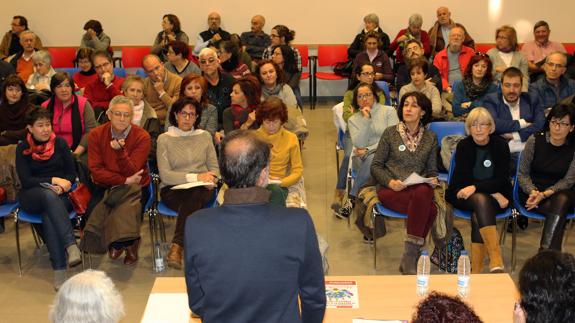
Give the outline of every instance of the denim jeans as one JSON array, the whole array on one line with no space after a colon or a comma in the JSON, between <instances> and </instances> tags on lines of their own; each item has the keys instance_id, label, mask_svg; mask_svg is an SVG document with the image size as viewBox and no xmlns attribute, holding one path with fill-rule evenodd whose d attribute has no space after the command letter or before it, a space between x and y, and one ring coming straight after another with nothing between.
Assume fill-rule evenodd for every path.
<instances>
[{"instance_id":1,"label":"denim jeans","mask_svg":"<svg viewBox=\"0 0 575 323\"><path fill-rule=\"evenodd\" d=\"M340 166L337 183L336 185L336 189L345 190L346 186L347 175L349 164L349 159L352 152L353 147L350 136L349 131L346 131L343 140L343 144L344 156Z\"/></svg>"},{"instance_id":2,"label":"denim jeans","mask_svg":"<svg viewBox=\"0 0 575 323\"><path fill-rule=\"evenodd\" d=\"M371 175L371 165L375 154L373 152L364 157L360 157L354 156L352 159L353 164L352 166L356 174L353 184L350 190L350 195L356 198L358 194L361 187L370 179Z\"/></svg>"},{"instance_id":3,"label":"denim jeans","mask_svg":"<svg viewBox=\"0 0 575 323\"><path fill-rule=\"evenodd\" d=\"M19 193L19 201L23 210L29 213L42 215L42 222L41 226L44 240L47 246L50 256L51 263L54 270L59 270L66 269L67 263L65 248L76 243L71 222L69 219L69 212L72 211L72 206L66 194L58 195L49 189L40 187L34 187L34 188L23 190Z\"/></svg>"}]
</instances>

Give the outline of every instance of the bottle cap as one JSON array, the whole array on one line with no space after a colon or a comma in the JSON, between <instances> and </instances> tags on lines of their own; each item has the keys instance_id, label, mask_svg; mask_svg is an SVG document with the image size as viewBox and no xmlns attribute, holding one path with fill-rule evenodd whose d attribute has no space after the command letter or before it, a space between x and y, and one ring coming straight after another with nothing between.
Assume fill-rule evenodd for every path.
<instances>
[{"instance_id":1,"label":"bottle cap","mask_svg":"<svg viewBox=\"0 0 575 323\"><path fill-rule=\"evenodd\" d=\"M468 254L467 250L463 250L460 252L460 256L467 255L468 255Z\"/></svg>"},{"instance_id":2,"label":"bottle cap","mask_svg":"<svg viewBox=\"0 0 575 323\"><path fill-rule=\"evenodd\" d=\"M428 256L429 255L427 250L423 250L421 254L423 256Z\"/></svg>"}]
</instances>

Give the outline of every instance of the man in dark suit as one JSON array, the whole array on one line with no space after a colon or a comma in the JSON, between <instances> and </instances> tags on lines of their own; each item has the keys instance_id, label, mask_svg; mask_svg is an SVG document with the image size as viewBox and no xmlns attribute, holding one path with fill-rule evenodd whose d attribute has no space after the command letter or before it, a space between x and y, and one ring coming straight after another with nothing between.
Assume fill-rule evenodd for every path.
<instances>
[{"instance_id":1,"label":"man in dark suit","mask_svg":"<svg viewBox=\"0 0 575 323\"><path fill-rule=\"evenodd\" d=\"M268 203L270 192L265 189L268 183L270 147L253 133L239 130L226 136L222 143L219 163L223 180L229 187L224 196L225 203L220 207L200 210L188 217L185 230L185 273L190 309L202 318L203 323L248 322L297 322L322 323L326 304L324 278L321 258L313 222L305 209L285 208Z\"/></svg>"}]
</instances>

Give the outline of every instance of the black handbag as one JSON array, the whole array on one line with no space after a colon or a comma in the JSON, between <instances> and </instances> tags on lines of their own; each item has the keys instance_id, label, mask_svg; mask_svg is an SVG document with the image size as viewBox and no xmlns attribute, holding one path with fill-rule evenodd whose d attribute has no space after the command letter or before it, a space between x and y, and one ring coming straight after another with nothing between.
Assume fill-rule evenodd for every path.
<instances>
[{"instance_id":1,"label":"black handbag","mask_svg":"<svg viewBox=\"0 0 575 323\"><path fill-rule=\"evenodd\" d=\"M353 63L352 59L347 61L339 62L334 65L333 68L334 73L339 76L346 77L351 77L353 70Z\"/></svg>"}]
</instances>

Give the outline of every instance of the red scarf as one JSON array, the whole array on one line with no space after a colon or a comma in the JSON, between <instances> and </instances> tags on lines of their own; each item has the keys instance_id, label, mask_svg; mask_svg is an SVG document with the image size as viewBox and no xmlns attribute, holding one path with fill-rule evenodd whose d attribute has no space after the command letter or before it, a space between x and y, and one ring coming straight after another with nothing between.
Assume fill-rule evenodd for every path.
<instances>
[{"instance_id":1,"label":"red scarf","mask_svg":"<svg viewBox=\"0 0 575 323\"><path fill-rule=\"evenodd\" d=\"M34 140L32 135L28 132L26 139L30 147L22 152L26 156L31 154L33 160L40 161L45 161L51 158L54 152L55 146L55 141L56 135L52 132L48 141L42 144L36 144Z\"/></svg>"},{"instance_id":2,"label":"red scarf","mask_svg":"<svg viewBox=\"0 0 575 323\"><path fill-rule=\"evenodd\" d=\"M255 110L255 108L258 106L254 105L248 105L248 107L244 108L239 105L235 104L231 104L231 110L233 118L233 123L234 129L239 129L242 124L243 123L247 120L248 114Z\"/></svg>"}]
</instances>

